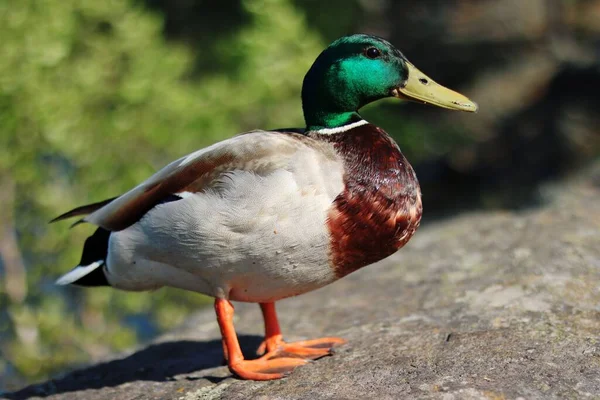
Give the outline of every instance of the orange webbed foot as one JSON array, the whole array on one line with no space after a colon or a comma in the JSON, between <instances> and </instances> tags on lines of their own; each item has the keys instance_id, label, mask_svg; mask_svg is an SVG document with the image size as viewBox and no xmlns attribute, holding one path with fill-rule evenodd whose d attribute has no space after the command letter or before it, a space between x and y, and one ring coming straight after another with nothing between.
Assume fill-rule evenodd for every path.
<instances>
[{"instance_id":1,"label":"orange webbed foot","mask_svg":"<svg viewBox=\"0 0 600 400\"><path fill-rule=\"evenodd\" d=\"M283 378L288 375L296 368L306 364L311 361L298 358L291 358L287 357L279 358L270 358L268 353L266 355L258 359L252 360L242 360L236 363L232 363L229 365L229 369L240 378L251 380L270 380Z\"/></svg>"},{"instance_id":2,"label":"orange webbed foot","mask_svg":"<svg viewBox=\"0 0 600 400\"><path fill-rule=\"evenodd\" d=\"M288 343L283 340L281 335L275 335L262 342L257 351L257 354L272 359L276 359L282 357L293 357L308 360L315 360L322 357L332 355L334 346L346 343L344 339L336 337L329 337Z\"/></svg>"},{"instance_id":3,"label":"orange webbed foot","mask_svg":"<svg viewBox=\"0 0 600 400\"><path fill-rule=\"evenodd\" d=\"M230 371L242 379L257 380L270 380L283 378L293 371L297 367L310 363L310 359L306 359L282 356L279 351L270 352L259 358L254 360L246 360L242 353L233 324L234 307L228 300L217 298L215 301L215 309L223 340L223 345L224 355Z\"/></svg>"},{"instance_id":4,"label":"orange webbed foot","mask_svg":"<svg viewBox=\"0 0 600 400\"><path fill-rule=\"evenodd\" d=\"M270 359L275 359L283 357L291 357L309 360L313 360L333 354L333 347L346 342L345 340L337 337L328 337L310 340L287 343L283 340L278 321L274 302L260 304L265 324L265 339L258 349L256 353Z\"/></svg>"},{"instance_id":5,"label":"orange webbed foot","mask_svg":"<svg viewBox=\"0 0 600 400\"><path fill-rule=\"evenodd\" d=\"M283 378L293 371L297 367L304 365L315 359L332 354L332 347L346 342L342 338L331 337L288 343L283 341L275 311L274 303L261 303L261 307L265 320L265 340L258 350L267 353L255 360L246 360L242 353L233 324L234 307L227 299L215 298L215 310L223 341L224 355L230 371L242 379L257 380L270 380Z\"/></svg>"}]
</instances>

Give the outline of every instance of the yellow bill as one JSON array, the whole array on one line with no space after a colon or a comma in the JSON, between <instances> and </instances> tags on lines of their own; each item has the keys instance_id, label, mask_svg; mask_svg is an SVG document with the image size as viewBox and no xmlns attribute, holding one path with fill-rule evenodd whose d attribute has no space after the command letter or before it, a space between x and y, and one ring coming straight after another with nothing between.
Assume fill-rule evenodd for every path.
<instances>
[{"instance_id":1,"label":"yellow bill","mask_svg":"<svg viewBox=\"0 0 600 400\"><path fill-rule=\"evenodd\" d=\"M394 97L428 104L426 103L449 109L470 112L476 112L478 108L477 104L461 94L438 84L419 70L409 62L406 62L408 69L408 78L404 86L393 89L392 93Z\"/></svg>"}]
</instances>

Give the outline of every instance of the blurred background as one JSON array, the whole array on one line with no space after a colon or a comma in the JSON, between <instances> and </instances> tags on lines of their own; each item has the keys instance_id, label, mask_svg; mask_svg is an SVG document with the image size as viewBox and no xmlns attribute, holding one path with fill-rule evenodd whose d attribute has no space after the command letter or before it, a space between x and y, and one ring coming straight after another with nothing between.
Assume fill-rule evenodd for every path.
<instances>
[{"instance_id":1,"label":"blurred background","mask_svg":"<svg viewBox=\"0 0 600 400\"><path fill-rule=\"evenodd\" d=\"M394 136L418 172L424 195L424 225L460 212L487 209L518 209L537 206L543 200L537 189L541 182L566 176L600 156L600 0L329 0L5 0L0 2L0 390L14 389L139 344L182 322L188 313L208 304L208 299L196 294L164 289L151 293L123 293L108 289L85 290L53 285L55 279L78 263L83 242L94 228L81 225L70 231L67 223L47 225L49 219L76 206L119 195L175 158L248 129L304 126L299 95L303 76L320 51L332 40L347 33L367 32L388 38L420 69L447 87L459 90L480 104L480 113L469 115L395 101L382 101L363 110L362 115Z\"/></svg>"}]
</instances>

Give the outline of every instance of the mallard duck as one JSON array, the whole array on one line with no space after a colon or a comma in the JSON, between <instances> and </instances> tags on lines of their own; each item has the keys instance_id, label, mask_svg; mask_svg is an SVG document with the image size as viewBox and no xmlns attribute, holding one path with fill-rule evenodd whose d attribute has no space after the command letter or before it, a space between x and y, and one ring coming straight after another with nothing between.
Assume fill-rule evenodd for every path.
<instances>
[{"instance_id":1,"label":"mallard duck","mask_svg":"<svg viewBox=\"0 0 600 400\"><path fill-rule=\"evenodd\" d=\"M412 237L419 225L422 213L420 188L415 173L395 142L385 131L361 118L358 109L381 98L393 97L431 104L448 109L475 112L478 106L462 95L439 85L416 68L388 41L371 35L355 34L335 40L318 57L303 80L302 103L306 127L302 129L257 130L241 134L180 158L121 196L75 209L57 217L55 221L85 214L80 221L98 225L96 232L86 240L80 264L56 282L62 285L103 286L133 291L151 290L167 286L198 292L215 298L214 306L229 370L242 379L267 380L280 378L309 361L331 354L333 346L344 343L344 339L332 337L289 343L283 340L275 309L275 301L315 290L394 253ZM234 308L231 301L259 303L264 317L265 339L259 350L264 356L248 361L242 354L233 323Z\"/></svg>"}]
</instances>

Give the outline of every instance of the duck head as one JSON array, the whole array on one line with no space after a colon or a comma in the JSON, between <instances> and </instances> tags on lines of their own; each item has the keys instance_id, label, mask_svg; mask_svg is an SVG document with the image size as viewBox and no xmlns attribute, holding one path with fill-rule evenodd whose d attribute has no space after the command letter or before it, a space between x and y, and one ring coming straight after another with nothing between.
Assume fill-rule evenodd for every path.
<instances>
[{"instance_id":1,"label":"duck head","mask_svg":"<svg viewBox=\"0 0 600 400\"><path fill-rule=\"evenodd\" d=\"M308 130L339 127L360 119L357 111L366 104L382 98L392 97L430 104L453 110L472 112L477 111L477 105L464 96L440 85L424 74L408 61L400 51L387 41L381 38L364 34L356 34L342 37L330 44L318 57L304 78L302 93L302 102L306 125Z\"/></svg>"}]
</instances>

